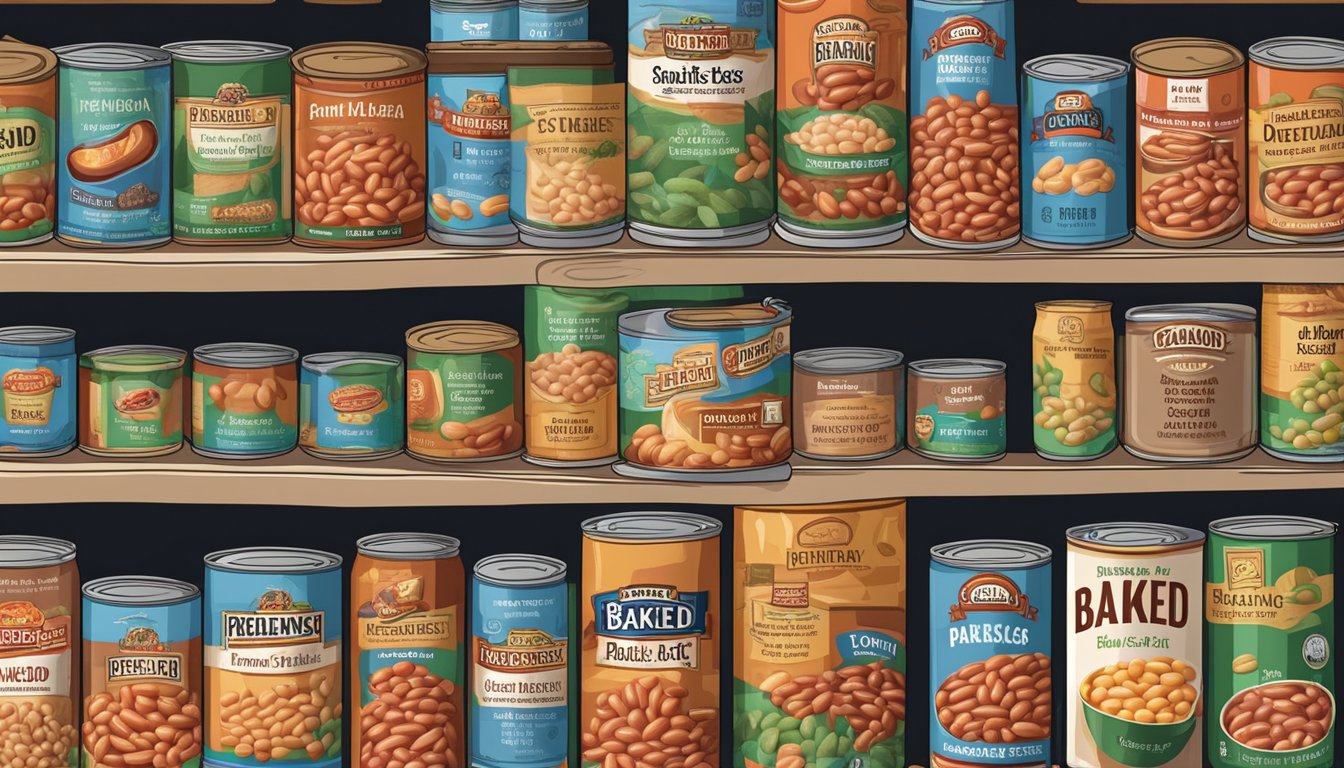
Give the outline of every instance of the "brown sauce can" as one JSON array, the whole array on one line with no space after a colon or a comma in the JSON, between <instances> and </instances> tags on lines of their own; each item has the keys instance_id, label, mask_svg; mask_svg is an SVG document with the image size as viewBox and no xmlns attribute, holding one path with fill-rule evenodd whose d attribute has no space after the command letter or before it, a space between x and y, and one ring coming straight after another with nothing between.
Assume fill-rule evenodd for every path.
<instances>
[{"instance_id":1,"label":"brown sauce can","mask_svg":"<svg viewBox=\"0 0 1344 768\"><path fill-rule=\"evenodd\" d=\"M419 458L444 462L471 462L501 459L521 454L523 443L522 347L517 330L493 322L462 320L428 323L411 329L406 333L407 353L406 385L407 452Z\"/></svg>"},{"instance_id":2,"label":"brown sauce can","mask_svg":"<svg viewBox=\"0 0 1344 768\"><path fill-rule=\"evenodd\" d=\"M828 460L868 460L890 455L901 448L905 375L902 353L893 350L861 347L836 347L801 351L794 355L793 389L793 416L795 451L804 457Z\"/></svg>"},{"instance_id":3,"label":"brown sauce can","mask_svg":"<svg viewBox=\"0 0 1344 768\"><path fill-rule=\"evenodd\" d=\"M6 138L0 149L0 247L21 246L45 241L52 237L56 215L54 179L56 143L57 59L55 53L40 47L4 40L0 44L0 103L5 106L0 118L0 133Z\"/></svg>"}]
</instances>

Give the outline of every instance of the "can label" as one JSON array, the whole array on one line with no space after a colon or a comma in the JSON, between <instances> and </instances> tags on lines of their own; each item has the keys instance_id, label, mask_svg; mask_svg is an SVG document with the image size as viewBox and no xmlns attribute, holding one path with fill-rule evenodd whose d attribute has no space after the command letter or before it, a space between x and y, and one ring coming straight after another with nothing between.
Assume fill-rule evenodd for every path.
<instances>
[{"instance_id":1,"label":"can label","mask_svg":"<svg viewBox=\"0 0 1344 768\"><path fill-rule=\"evenodd\" d=\"M510 123L508 91L504 74L438 75L429 76L428 134L429 180L432 189L430 225L435 231L468 233L499 227L509 228L510 156Z\"/></svg>"},{"instance_id":2,"label":"can label","mask_svg":"<svg viewBox=\"0 0 1344 768\"><path fill-rule=\"evenodd\" d=\"M514 347L507 350L470 354L439 354L414 350L409 351L407 371L407 446L412 453L438 458L459 459L486 458L514 453L522 447L521 348Z\"/></svg>"},{"instance_id":3,"label":"can label","mask_svg":"<svg viewBox=\"0 0 1344 768\"><path fill-rule=\"evenodd\" d=\"M1344 442L1340 441L1344 409L1344 284L1322 285L1264 285L1263 294L1261 345L1260 443L1272 452L1313 459L1344 456Z\"/></svg>"},{"instance_id":4,"label":"can label","mask_svg":"<svg viewBox=\"0 0 1344 768\"><path fill-rule=\"evenodd\" d=\"M56 566L33 568L6 568L6 578L0 582L0 603L3 607L4 632L0 634L0 707L11 714L8 734L21 744L25 738L50 744L49 767L79 765L80 709L76 696L80 686L79 651L79 574L73 561Z\"/></svg>"},{"instance_id":5,"label":"can label","mask_svg":"<svg viewBox=\"0 0 1344 768\"><path fill-rule=\"evenodd\" d=\"M908 444L910 448L924 454L957 458L984 458L997 456L1006 452L1005 386L1003 374L989 377L943 380L914 376L909 395Z\"/></svg>"},{"instance_id":6,"label":"can label","mask_svg":"<svg viewBox=\"0 0 1344 768\"><path fill-rule=\"evenodd\" d=\"M77 387L77 368L75 354L40 355L33 357L0 351L0 393L3 397L3 413L0 419L0 448L21 452L37 452L60 449L75 440Z\"/></svg>"},{"instance_id":7,"label":"can label","mask_svg":"<svg viewBox=\"0 0 1344 768\"><path fill-rule=\"evenodd\" d=\"M405 421L404 412L404 379L399 366L353 362L321 374L304 370L299 395L303 423L299 435L299 444L314 450L345 454L376 453L399 450L402 444Z\"/></svg>"},{"instance_id":8,"label":"can label","mask_svg":"<svg viewBox=\"0 0 1344 768\"><path fill-rule=\"evenodd\" d=\"M1116 423L1118 396L1115 365L1115 339L1110 318L1110 304L1102 302L1094 304L1061 302L1038 305L1033 338L1034 434L1036 449L1045 455L1069 458L1086 458L1104 455L1114 449L1118 443Z\"/></svg>"},{"instance_id":9,"label":"can label","mask_svg":"<svg viewBox=\"0 0 1344 768\"><path fill-rule=\"evenodd\" d=\"M502 3L492 9L471 8L472 4L456 5L449 3L430 3L430 42L453 42L475 40L518 40L519 14L517 3Z\"/></svg>"},{"instance_id":10,"label":"can label","mask_svg":"<svg viewBox=\"0 0 1344 768\"><path fill-rule=\"evenodd\" d=\"M549 9L544 6L521 6L519 10L519 39L527 41L550 41L587 40L589 33L589 9L586 3L580 7L567 10L561 9Z\"/></svg>"},{"instance_id":11,"label":"can label","mask_svg":"<svg viewBox=\"0 0 1344 768\"><path fill-rule=\"evenodd\" d=\"M0 225L0 244L18 244L46 235L52 231L56 210L55 188L56 124L56 78L50 77L38 83L5 85L3 97L5 109L0 116L0 176L4 181L4 193L7 204L11 195L26 200L18 209L19 219Z\"/></svg>"},{"instance_id":12,"label":"can label","mask_svg":"<svg viewBox=\"0 0 1344 768\"><path fill-rule=\"evenodd\" d=\"M165 367L154 370L113 370L114 366L102 368L95 362L80 367L81 388L85 394L80 409L87 414L82 418L81 445L94 449L114 451L151 451L180 445L183 437L182 417L184 410L181 359L172 362L151 353L134 357L124 356L116 359L133 367L137 357L146 367L152 362L164 361Z\"/></svg>"},{"instance_id":13,"label":"can label","mask_svg":"<svg viewBox=\"0 0 1344 768\"><path fill-rule=\"evenodd\" d=\"M297 383L294 363L261 368L237 369L198 363L193 364L192 443L198 448L222 453L245 454L270 454L289 450L296 445L298 413Z\"/></svg>"}]
</instances>

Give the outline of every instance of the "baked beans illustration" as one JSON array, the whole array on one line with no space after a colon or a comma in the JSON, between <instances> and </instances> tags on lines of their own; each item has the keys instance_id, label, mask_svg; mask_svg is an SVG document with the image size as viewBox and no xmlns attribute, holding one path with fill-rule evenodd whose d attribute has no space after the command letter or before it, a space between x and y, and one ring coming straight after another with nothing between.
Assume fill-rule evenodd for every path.
<instances>
[{"instance_id":1,"label":"baked beans illustration","mask_svg":"<svg viewBox=\"0 0 1344 768\"><path fill-rule=\"evenodd\" d=\"M1262 290L1260 365L1260 444L1270 454L1290 460L1322 462L1344 460L1344 443L1340 440L1344 414L1344 353L1337 340L1344 339L1344 284L1266 284Z\"/></svg>"},{"instance_id":2,"label":"baked beans illustration","mask_svg":"<svg viewBox=\"0 0 1344 768\"><path fill-rule=\"evenodd\" d=\"M57 91L57 59L54 53L46 49L9 40L0 41L0 97L5 106L4 129L9 136L0 163L0 247L35 244L51 238L55 224L56 208L55 189L57 128L56 119Z\"/></svg>"}]
</instances>

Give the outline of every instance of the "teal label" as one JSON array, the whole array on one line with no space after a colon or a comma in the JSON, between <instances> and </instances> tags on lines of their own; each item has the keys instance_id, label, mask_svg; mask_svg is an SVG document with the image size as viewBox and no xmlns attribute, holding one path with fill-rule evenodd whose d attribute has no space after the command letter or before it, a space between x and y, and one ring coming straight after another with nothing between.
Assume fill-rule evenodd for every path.
<instances>
[{"instance_id":1,"label":"teal label","mask_svg":"<svg viewBox=\"0 0 1344 768\"><path fill-rule=\"evenodd\" d=\"M0 450L23 452L43 452L61 449L75 442L76 420L76 359L72 342L42 347L27 347L23 353L0 344L0 393L3 397L3 412L0 416Z\"/></svg>"},{"instance_id":2,"label":"teal label","mask_svg":"<svg viewBox=\"0 0 1344 768\"><path fill-rule=\"evenodd\" d=\"M548 41L587 40L589 35L588 6L586 3L579 7L570 9L558 8L553 9L543 4L526 4L519 7L519 39L527 41Z\"/></svg>"},{"instance_id":3,"label":"teal label","mask_svg":"<svg viewBox=\"0 0 1344 768\"><path fill-rule=\"evenodd\" d=\"M297 386L294 364L266 369L233 371L197 363L193 372L193 445L204 450L235 454L273 454L291 450L297 442Z\"/></svg>"},{"instance_id":4,"label":"teal label","mask_svg":"<svg viewBox=\"0 0 1344 768\"><path fill-rule=\"evenodd\" d=\"M0 104L0 174L4 179L4 194L9 197L19 193L26 201L17 211L21 218L13 219L7 213L0 223L0 243L18 243L52 232L55 203L54 193L55 121L51 115L30 107L5 107Z\"/></svg>"},{"instance_id":5,"label":"teal label","mask_svg":"<svg viewBox=\"0 0 1344 768\"><path fill-rule=\"evenodd\" d=\"M1002 376L983 379L932 380L916 377L910 393L909 447L922 453L954 457L994 457L1006 452L1004 381Z\"/></svg>"},{"instance_id":6,"label":"teal label","mask_svg":"<svg viewBox=\"0 0 1344 768\"><path fill-rule=\"evenodd\" d=\"M150 450L180 444L183 438L182 421L182 368L180 361L176 367L149 371L113 371L100 369L94 364L89 369L86 395L89 399L87 433L81 440L93 448ZM129 362L124 357L119 362Z\"/></svg>"},{"instance_id":7,"label":"teal label","mask_svg":"<svg viewBox=\"0 0 1344 768\"><path fill-rule=\"evenodd\" d=\"M431 3L430 7L430 41L435 42L451 42L477 40L518 40L519 11L516 1L483 5L479 3Z\"/></svg>"}]
</instances>

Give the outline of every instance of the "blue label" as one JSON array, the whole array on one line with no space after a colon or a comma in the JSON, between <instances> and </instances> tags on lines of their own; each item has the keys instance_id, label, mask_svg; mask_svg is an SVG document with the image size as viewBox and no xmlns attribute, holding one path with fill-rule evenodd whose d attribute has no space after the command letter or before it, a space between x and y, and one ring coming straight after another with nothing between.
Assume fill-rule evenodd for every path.
<instances>
[{"instance_id":1,"label":"blue label","mask_svg":"<svg viewBox=\"0 0 1344 768\"><path fill-rule=\"evenodd\" d=\"M921 110L930 99L955 94L972 101L980 90L987 90L992 104L1014 106L1017 102L1016 84L1017 72L1014 36L1013 3L1008 0L974 3L915 0L912 14L912 90L910 103Z\"/></svg>"},{"instance_id":2,"label":"blue label","mask_svg":"<svg viewBox=\"0 0 1344 768\"><path fill-rule=\"evenodd\" d=\"M398 366L361 373L348 373L338 370L326 375L303 369L300 390L300 409L304 422L300 440L305 445L318 449L354 452L379 452L399 449L403 445L405 421L403 399L404 379Z\"/></svg>"},{"instance_id":3,"label":"blue label","mask_svg":"<svg viewBox=\"0 0 1344 768\"><path fill-rule=\"evenodd\" d=\"M705 632L708 592L682 593L673 587L660 585L633 585L617 590L593 596L597 634L625 638L657 637L672 634L701 634Z\"/></svg>"},{"instance_id":4,"label":"blue label","mask_svg":"<svg viewBox=\"0 0 1344 768\"><path fill-rule=\"evenodd\" d=\"M588 17L588 7L586 4L581 7L569 10L563 9L549 9L545 6L521 6L519 12L519 39L527 41L548 41L587 40L589 32Z\"/></svg>"},{"instance_id":5,"label":"blue label","mask_svg":"<svg viewBox=\"0 0 1344 768\"><path fill-rule=\"evenodd\" d=\"M880 632L866 630L838 634L835 639L837 652L844 665L864 665L879 660L886 665L903 670L905 650L899 638Z\"/></svg>"},{"instance_id":6,"label":"blue label","mask_svg":"<svg viewBox=\"0 0 1344 768\"><path fill-rule=\"evenodd\" d=\"M428 178L435 204L431 208L429 223L435 230L467 232L497 227L512 228L508 210L510 182L510 123L508 91L504 74L471 74L467 75L431 75L429 79L428 142L429 167Z\"/></svg>"},{"instance_id":7,"label":"blue label","mask_svg":"<svg viewBox=\"0 0 1344 768\"><path fill-rule=\"evenodd\" d=\"M31 346L0 345L0 375L3 379L3 415L0 419L0 449L21 452L40 452L60 450L73 444L76 435L77 373L74 341Z\"/></svg>"},{"instance_id":8,"label":"blue label","mask_svg":"<svg viewBox=\"0 0 1344 768\"><path fill-rule=\"evenodd\" d=\"M431 3L430 42L453 42L475 40L518 40L519 13L517 5L513 4L485 9L474 9L469 6L447 6Z\"/></svg>"}]
</instances>

